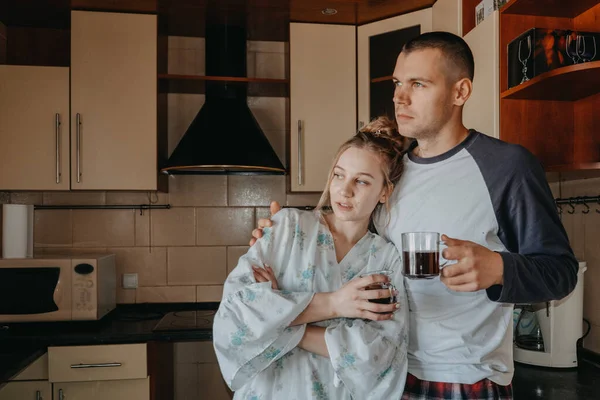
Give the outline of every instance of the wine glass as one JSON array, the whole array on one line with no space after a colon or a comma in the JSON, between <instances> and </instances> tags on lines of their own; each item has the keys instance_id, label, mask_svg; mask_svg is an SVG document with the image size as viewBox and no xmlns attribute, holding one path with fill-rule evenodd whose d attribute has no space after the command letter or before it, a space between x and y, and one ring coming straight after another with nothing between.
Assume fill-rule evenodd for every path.
<instances>
[{"instance_id":1,"label":"wine glass","mask_svg":"<svg viewBox=\"0 0 600 400\"><path fill-rule=\"evenodd\" d=\"M518 58L521 63L522 63L523 67L522 69L523 77L520 83L521 84L529 80L527 73L528 68L527 67L527 62L529 58L531 55L531 37L529 34L527 37L522 39L519 41L518 52ZM522 53L522 45L526 40L526 43L528 51L527 55L523 60Z\"/></svg>"},{"instance_id":2,"label":"wine glass","mask_svg":"<svg viewBox=\"0 0 600 400\"><path fill-rule=\"evenodd\" d=\"M579 39L579 35L575 35L574 33L569 33L566 37L566 42L565 46L566 54L573 60L573 64L577 64L579 61L578 49L577 44ZM574 38L574 34L575 36L575 41Z\"/></svg>"},{"instance_id":3,"label":"wine glass","mask_svg":"<svg viewBox=\"0 0 600 400\"><path fill-rule=\"evenodd\" d=\"M594 36L586 35L578 35L576 43L576 50L578 55L584 62L588 62L594 59L596 55L596 42Z\"/></svg>"}]
</instances>

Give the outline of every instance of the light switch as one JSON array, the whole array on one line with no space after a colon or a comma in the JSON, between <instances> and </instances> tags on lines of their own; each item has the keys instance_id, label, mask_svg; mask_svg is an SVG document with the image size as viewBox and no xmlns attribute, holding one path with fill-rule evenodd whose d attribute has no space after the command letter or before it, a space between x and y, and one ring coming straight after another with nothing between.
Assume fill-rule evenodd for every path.
<instances>
[{"instance_id":1,"label":"light switch","mask_svg":"<svg viewBox=\"0 0 600 400\"><path fill-rule=\"evenodd\" d=\"M122 279L122 285L124 289L133 289L138 287L138 274L136 273L131 273L129 274L123 274Z\"/></svg>"}]
</instances>

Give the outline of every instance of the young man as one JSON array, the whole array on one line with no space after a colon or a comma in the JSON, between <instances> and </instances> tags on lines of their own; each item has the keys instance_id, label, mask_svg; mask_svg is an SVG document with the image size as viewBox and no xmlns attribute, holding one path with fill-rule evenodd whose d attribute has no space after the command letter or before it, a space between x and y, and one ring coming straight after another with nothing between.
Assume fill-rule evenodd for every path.
<instances>
[{"instance_id":1,"label":"young man","mask_svg":"<svg viewBox=\"0 0 600 400\"><path fill-rule=\"evenodd\" d=\"M461 37L445 32L424 33L407 43L398 58L394 72L395 93L393 99L399 134L415 139L404 158L405 172L390 201L391 211L383 214L376 225L378 231L400 249L402 232L429 231L444 233L443 239L447 247L443 252L444 258L454 263L442 269L440 280L405 280L409 302L409 374L402 399L511 399L513 370L512 345L512 312L514 303L542 302L566 297L576 286L578 266L559 218L542 168L533 155L521 146L506 143L466 128L462 122L462 110L472 91L474 64L472 53ZM260 221L259 226L269 225L269 221ZM261 232L256 229L252 236L259 237Z\"/></svg>"}]
</instances>

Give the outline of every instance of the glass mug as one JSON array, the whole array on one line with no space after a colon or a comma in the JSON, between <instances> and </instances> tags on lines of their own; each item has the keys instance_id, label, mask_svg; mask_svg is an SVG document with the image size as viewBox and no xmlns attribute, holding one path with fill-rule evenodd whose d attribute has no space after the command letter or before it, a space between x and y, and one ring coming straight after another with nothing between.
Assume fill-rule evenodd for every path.
<instances>
[{"instance_id":1,"label":"glass mug","mask_svg":"<svg viewBox=\"0 0 600 400\"><path fill-rule=\"evenodd\" d=\"M389 297L374 299L370 299L367 301L380 304L391 304L396 303L397 299L395 294L396 292L396 287L390 282L386 283L382 282L377 282L365 287L365 290L369 290L388 289L390 294ZM388 276L388 278L391 278L394 272L390 270L378 270L376 271L372 271L365 273L359 275L360 278L366 277L366 276L379 274Z\"/></svg>"},{"instance_id":2,"label":"glass mug","mask_svg":"<svg viewBox=\"0 0 600 400\"><path fill-rule=\"evenodd\" d=\"M404 276L410 279L431 279L439 275L440 269L447 265L447 262L440 265L440 245L444 244L440 239L440 234L436 232L409 232L401 234L403 257L403 268Z\"/></svg>"}]
</instances>

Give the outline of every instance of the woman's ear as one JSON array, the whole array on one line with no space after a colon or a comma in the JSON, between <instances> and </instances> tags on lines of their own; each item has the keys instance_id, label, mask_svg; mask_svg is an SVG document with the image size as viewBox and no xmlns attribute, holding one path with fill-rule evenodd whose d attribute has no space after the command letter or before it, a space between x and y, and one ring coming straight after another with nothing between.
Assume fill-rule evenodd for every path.
<instances>
[{"instance_id":1,"label":"woman's ear","mask_svg":"<svg viewBox=\"0 0 600 400\"><path fill-rule=\"evenodd\" d=\"M382 193L380 197L379 202L383 204L384 203L389 199L389 197L393 191L393 185L391 184L389 185L387 185L383 188Z\"/></svg>"}]
</instances>

